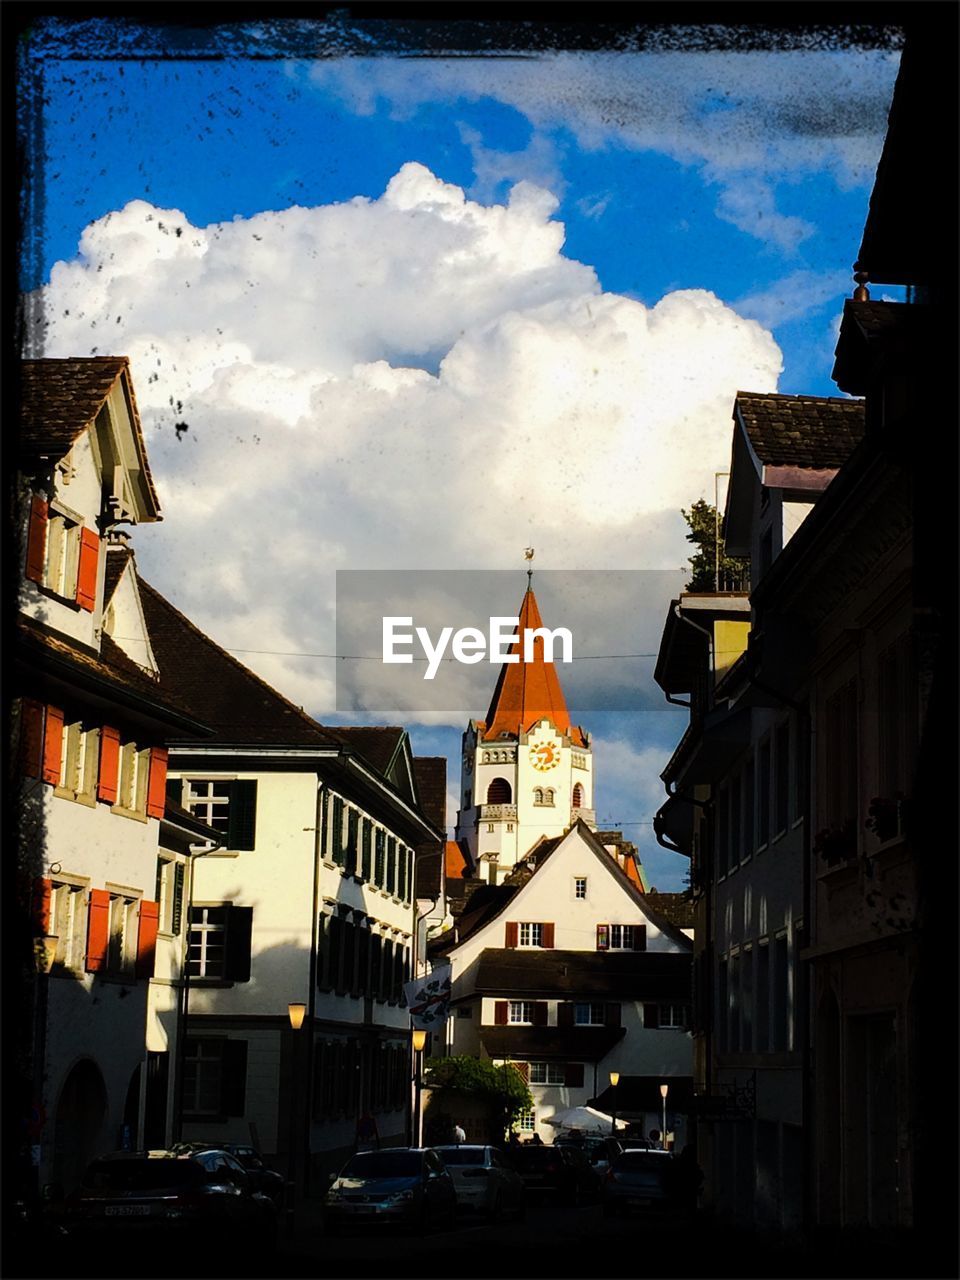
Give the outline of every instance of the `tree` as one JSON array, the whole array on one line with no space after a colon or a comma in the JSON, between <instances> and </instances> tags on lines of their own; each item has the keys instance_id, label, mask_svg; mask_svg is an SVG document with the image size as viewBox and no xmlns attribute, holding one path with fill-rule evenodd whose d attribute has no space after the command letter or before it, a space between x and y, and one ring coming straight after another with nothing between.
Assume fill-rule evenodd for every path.
<instances>
[{"instance_id":1,"label":"tree","mask_svg":"<svg viewBox=\"0 0 960 1280\"><path fill-rule=\"evenodd\" d=\"M680 510L688 526L687 540L695 544L697 551L689 560L692 570L692 576L685 589L696 592L711 592L715 590L735 590L746 586L750 559L730 556L725 553L722 529L719 540L719 564L717 560L717 512L715 506L700 498L687 510ZM716 575L719 566L719 583Z\"/></svg>"},{"instance_id":2,"label":"tree","mask_svg":"<svg viewBox=\"0 0 960 1280\"><path fill-rule=\"evenodd\" d=\"M498 1066L488 1059L480 1059L468 1056L453 1056L430 1061L423 1081L431 1091L449 1091L472 1095L488 1102L503 1118L504 1128L508 1128L519 1114L532 1109L533 1099L526 1082L512 1063Z\"/></svg>"}]
</instances>

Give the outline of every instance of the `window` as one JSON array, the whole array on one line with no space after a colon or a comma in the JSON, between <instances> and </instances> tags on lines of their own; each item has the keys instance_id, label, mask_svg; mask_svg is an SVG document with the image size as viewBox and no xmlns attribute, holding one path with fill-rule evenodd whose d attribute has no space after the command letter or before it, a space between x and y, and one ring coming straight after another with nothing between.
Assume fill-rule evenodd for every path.
<instances>
[{"instance_id":1,"label":"window","mask_svg":"<svg viewBox=\"0 0 960 1280\"><path fill-rule=\"evenodd\" d=\"M399 845L397 855L397 895L401 900L405 900L407 895L407 850L403 845Z\"/></svg>"},{"instance_id":2,"label":"window","mask_svg":"<svg viewBox=\"0 0 960 1280\"><path fill-rule=\"evenodd\" d=\"M149 774L149 749L139 749L135 743L127 742L120 749L120 767L116 808L133 814L146 815L147 789Z\"/></svg>"},{"instance_id":3,"label":"window","mask_svg":"<svg viewBox=\"0 0 960 1280\"><path fill-rule=\"evenodd\" d=\"M51 884L48 932L58 938L53 968L61 970L81 972L83 968L86 915L85 908L86 896L83 885L52 880Z\"/></svg>"},{"instance_id":4,"label":"window","mask_svg":"<svg viewBox=\"0 0 960 1280\"><path fill-rule=\"evenodd\" d=\"M576 877L574 880L574 896L576 900L585 900L587 897L587 877Z\"/></svg>"},{"instance_id":5,"label":"window","mask_svg":"<svg viewBox=\"0 0 960 1280\"><path fill-rule=\"evenodd\" d=\"M603 924L597 926L597 950L646 950L646 926L615 924Z\"/></svg>"},{"instance_id":6,"label":"window","mask_svg":"<svg viewBox=\"0 0 960 1280\"><path fill-rule=\"evenodd\" d=\"M487 833L493 833L495 829L494 824L491 822L487 824Z\"/></svg>"},{"instance_id":7,"label":"window","mask_svg":"<svg viewBox=\"0 0 960 1280\"><path fill-rule=\"evenodd\" d=\"M554 806L555 802L555 790L551 788L538 787L534 789L534 804L537 806Z\"/></svg>"},{"instance_id":8,"label":"window","mask_svg":"<svg viewBox=\"0 0 960 1280\"><path fill-rule=\"evenodd\" d=\"M790 741L789 722L777 726L775 733L775 744L774 834L778 835L786 831L789 819L789 800L790 780L789 759Z\"/></svg>"},{"instance_id":9,"label":"window","mask_svg":"<svg viewBox=\"0 0 960 1280\"><path fill-rule=\"evenodd\" d=\"M512 789L509 782L501 776L493 779L488 788L486 802L488 804L510 804L512 799Z\"/></svg>"},{"instance_id":10,"label":"window","mask_svg":"<svg viewBox=\"0 0 960 1280\"><path fill-rule=\"evenodd\" d=\"M574 1025L605 1025L605 1008L603 1003L589 1002L591 1003L574 1003Z\"/></svg>"},{"instance_id":11,"label":"window","mask_svg":"<svg viewBox=\"0 0 960 1280\"><path fill-rule=\"evenodd\" d=\"M572 800L572 808L577 809L582 808L584 804L584 790L582 784L578 783L573 787Z\"/></svg>"},{"instance_id":12,"label":"window","mask_svg":"<svg viewBox=\"0 0 960 1280\"><path fill-rule=\"evenodd\" d=\"M689 1020L687 1005L668 1003L659 1005L659 1024L661 1028L676 1029L683 1029L687 1027Z\"/></svg>"},{"instance_id":13,"label":"window","mask_svg":"<svg viewBox=\"0 0 960 1280\"><path fill-rule=\"evenodd\" d=\"M158 926L160 931L168 934L179 935L181 929L183 894L185 870L184 863L170 859L159 859L158 863L156 889L156 899L159 905Z\"/></svg>"},{"instance_id":14,"label":"window","mask_svg":"<svg viewBox=\"0 0 960 1280\"><path fill-rule=\"evenodd\" d=\"M534 1020L535 1003L531 1001L508 1001L508 1021L512 1024L532 1024Z\"/></svg>"},{"instance_id":15,"label":"window","mask_svg":"<svg viewBox=\"0 0 960 1280\"><path fill-rule=\"evenodd\" d=\"M754 981L754 955L752 947L746 947L742 953L741 962L741 1047L744 1052L752 1052L753 1048Z\"/></svg>"},{"instance_id":16,"label":"window","mask_svg":"<svg viewBox=\"0 0 960 1280\"><path fill-rule=\"evenodd\" d=\"M124 976L132 976L136 957L137 923L139 898L111 892L109 902L109 917L106 971L111 975Z\"/></svg>"},{"instance_id":17,"label":"window","mask_svg":"<svg viewBox=\"0 0 960 1280\"><path fill-rule=\"evenodd\" d=\"M387 836L387 843L386 879L385 886L387 892L392 895L395 891L396 883L396 863L397 843L396 838L392 836Z\"/></svg>"},{"instance_id":18,"label":"window","mask_svg":"<svg viewBox=\"0 0 960 1280\"><path fill-rule=\"evenodd\" d=\"M729 1048L734 1052L739 1052L740 1048L740 954L730 955L728 976L729 982Z\"/></svg>"},{"instance_id":19,"label":"window","mask_svg":"<svg viewBox=\"0 0 960 1280\"><path fill-rule=\"evenodd\" d=\"M82 522L76 513L66 514L51 507L47 515L46 554L41 584L58 596L66 600L75 601L78 597L81 552ZM88 532L88 539L96 536Z\"/></svg>"},{"instance_id":20,"label":"window","mask_svg":"<svg viewBox=\"0 0 960 1280\"><path fill-rule=\"evenodd\" d=\"M540 923L520 923L519 928L519 945L522 947L538 947L542 946L543 938L543 925Z\"/></svg>"},{"instance_id":21,"label":"window","mask_svg":"<svg viewBox=\"0 0 960 1280\"><path fill-rule=\"evenodd\" d=\"M221 1119L242 1115L245 1109L247 1062L247 1041L212 1037L187 1037L184 1048L183 1079L183 1108L185 1118L202 1120L214 1118Z\"/></svg>"},{"instance_id":22,"label":"window","mask_svg":"<svg viewBox=\"0 0 960 1280\"><path fill-rule=\"evenodd\" d=\"M338 865L343 865L344 857L344 802L341 796L332 796L331 814L330 855L332 862Z\"/></svg>"},{"instance_id":23,"label":"window","mask_svg":"<svg viewBox=\"0 0 960 1280\"><path fill-rule=\"evenodd\" d=\"M59 782L55 794L91 805L96 803L99 750L99 731L95 728L84 729L81 720L64 726L61 741L61 757Z\"/></svg>"},{"instance_id":24,"label":"window","mask_svg":"<svg viewBox=\"0 0 960 1280\"><path fill-rule=\"evenodd\" d=\"M529 1084L554 1085L565 1085L566 1077L565 1068L563 1064L543 1062L529 1062Z\"/></svg>"},{"instance_id":25,"label":"window","mask_svg":"<svg viewBox=\"0 0 960 1280\"><path fill-rule=\"evenodd\" d=\"M774 939L773 964L773 1025L772 1050L777 1051L785 1051L789 1049L789 1016L791 999L788 942L787 936L784 934Z\"/></svg>"},{"instance_id":26,"label":"window","mask_svg":"<svg viewBox=\"0 0 960 1280\"><path fill-rule=\"evenodd\" d=\"M519 1114L517 1121L517 1128L522 1132L534 1132L536 1127L536 1115L535 1111L528 1111Z\"/></svg>"},{"instance_id":27,"label":"window","mask_svg":"<svg viewBox=\"0 0 960 1280\"><path fill-rule=\"evenodd\" d=\"M770 836L770 794L771 772L771 748L769 739L765 739L760 745L758 761L757 790L757 846L762 847L768 844Z\"/></svg>"},{"instance_id":28,"label":"window","mask_svg":"<svg viewBox=\"0 0 960 1280\"><path fill-rule=\"evenodd\" d=\"M224 848L235 851L253 850L255 846L257 795L257 780L197 779L186 779L186 792L183 803L190 812L224 836ZM205 847L211 850L212 844Z\"/></svg>"},{"instance_id":29,"label":"window","mask_svg":"<svg viewBox=\"0 0 960 1280\"><path fill-rule=\"evenodd\" d=\"M231 903L195 905L190 908L190 924L188 946L188 969L191 980L227 981L232 982L249 981L252 933L252 908L239 906Z\"/></svg>"}]
</instances>

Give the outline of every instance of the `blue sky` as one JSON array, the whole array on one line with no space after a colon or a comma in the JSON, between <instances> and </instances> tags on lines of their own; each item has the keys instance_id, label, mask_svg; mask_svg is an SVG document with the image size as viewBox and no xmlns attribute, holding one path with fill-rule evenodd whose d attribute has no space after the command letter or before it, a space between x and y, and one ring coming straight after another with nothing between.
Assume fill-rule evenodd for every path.
<instances>
[{"instance_id":1,"label":"blue sky","mask_svg":"<svg viewBox=\"0 0 960 1280\"><path fill-rule=\"evenodd\" d=\"M689 552L678 508L713 492L713 475L729 463L729 412L736 389L829 394L836 326L860 238L898 61L890 50L649 55L555 54L529 59L301 58L206 62L63 58L39 44L35 62L44 94L37 177L42 179L42 220L22 267L25 288L41 291L47 323L41 350L48 355L129 354L166 521L136 534L141 571L226 647L269 650L243 659L321 719L332 718L331 663L288 655L330 651L335 568L518 568L527 542L550 568L679 568ZM684 864L651 841L659 772L684 724L666 709L597 725L601 818L623 822L660 889L681 887ZM416 749L459 761L459 726L413 726Z\"/></svg>"}]
</instances>

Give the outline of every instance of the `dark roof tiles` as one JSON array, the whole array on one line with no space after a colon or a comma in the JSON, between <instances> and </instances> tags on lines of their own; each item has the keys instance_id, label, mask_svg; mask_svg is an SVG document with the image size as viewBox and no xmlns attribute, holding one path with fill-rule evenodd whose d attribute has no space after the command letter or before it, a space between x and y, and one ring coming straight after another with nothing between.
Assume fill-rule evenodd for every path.
<instances>
[{"instance_id":1,"label":"dark roof tiles","mask_svg":"<svg viewBox=\"0 0 960 1280\"><path fill-rule=\"evenodd\" d=\"M754 451L762 464L829 470L841 467L864 435L864 405L860 401L829 397L799 396L737 392L736 411L743 423Z\"/></svg>"}]
</instances>

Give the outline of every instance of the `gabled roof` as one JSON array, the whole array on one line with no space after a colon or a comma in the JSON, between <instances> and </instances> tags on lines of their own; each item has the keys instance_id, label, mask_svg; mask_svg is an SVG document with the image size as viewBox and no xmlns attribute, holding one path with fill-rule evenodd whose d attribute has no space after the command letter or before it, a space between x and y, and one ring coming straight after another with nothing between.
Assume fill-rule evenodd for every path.
<instances>
[{"instance_id":1,"label":"gabled roof","mask_svg":"<svg viewBox=\"0 0 960 1280\"><path fill-rule=\"evenodd\" d=\"M833 397L752 393L739 391L736 397L734 417L742 423L756 456L764 466L807 468L817 470L834 470L842 466L864 434L864 407L862 402Z\"/></svg>"},{"instance_id":2,"label":"gabled roof","mask_svg":"<svg viewBox=\"0 0 960 1280\"><path fill-rule=\"evenodd\" d=\"M445 842L444 859L444 874L447 879L463 879L469 868L469 861L464 851L457 841L449 840Z\"/></svg>"},{"instance_id":3,"label":"gabled roof","mask_svg":"<svg viewBox=\"0 0 960 1280\"><path fill-rule=\"evenodd\" d=\"M534 662L503 663L484 724L483 741L490 741L505 736L516 737L544 719L550 720L557 729L582 747L586 745L581 729L572 725L554 662L544 661L544 639L534 636ZM522 656L526 631L543 628L543 624L533 589L528 587L521 606L517 636L509 651L511 655Z\"/></svg>"},{"instance_id":4,"label":"gabled roof","mask_svg":"<svg viewBox=\"0 0 960 1280\"><path fill-rule=\"evenodd\" d=\"M399 752L405 731L402 726L337 726L328 728L328 732L334 735L364 758L373 767L386 776Z\"/></svg>"},{"instance_id":5,"label":"gabled roof","mask_svg":"<svg viewBox=\"0 0 960 1280\"><path fill-rule=\"evenodd\" d=\"M215 643L143 579L139 578L140 593L150 638L160 673L162 688L168 688L213 730L212 743L234 745L337 746L336 738Z\"/></svg>"},{"instance_id":6,"label":"gabled roof","mask_svg":"<svg viewBox=\"0 0 960 1280\"><path fill-rule=\"evenodd\" d=\"M23 360L20 371L20 457L22 461L62 458L83 432L93 425L101 409L117 383L121 382L131 425L137 464L154 517L159 514L159 501L148 463L142 428L126 355L78 358Z\"/></svg>"},{"instance_id":7,"label":"gabled roof","mask_svg":"<svg viewBox=\"0 0 960 1280\"><path fill-rule=\"evenodd\" d=\"M517 948L486 948L480 953L474 987L478 994L497 994L533 997L550 995L556 998L593 997L606 995L639 1000L685 1000L690 997L690 952L528 950Z\"/></svg>"}]
</instances>

